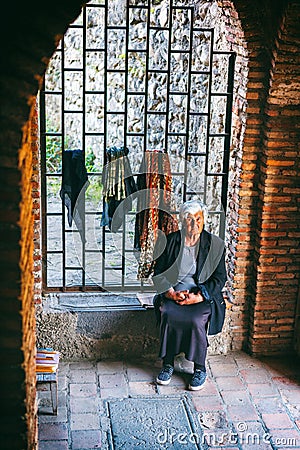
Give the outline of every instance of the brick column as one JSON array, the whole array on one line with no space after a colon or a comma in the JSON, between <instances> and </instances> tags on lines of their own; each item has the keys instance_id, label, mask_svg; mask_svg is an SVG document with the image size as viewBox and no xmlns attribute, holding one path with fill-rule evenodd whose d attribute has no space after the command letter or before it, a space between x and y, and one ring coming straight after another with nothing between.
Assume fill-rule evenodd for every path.
<instances>
[{"instance_id":1,"label":"brick column","mask_svg":"<svg viewBox=\"0 0 300 450\"><path fill-rule=\"evenodd\" d=\"M263 146L260 159L259 198L258 208L261 212L261 220L257 225L256 236L257 276L255 302L252 307L251 331L249 345L252 353L280 353L292 351L300 267L300 251L299 247L300 229L299 179L300 151L299 145L300 137L300 59L299 48L293 42L299 42L300 34L299 29L300 5L295 3L287 8L274 51L271 84L266 109Z\"/></svg>"}]
</instances>

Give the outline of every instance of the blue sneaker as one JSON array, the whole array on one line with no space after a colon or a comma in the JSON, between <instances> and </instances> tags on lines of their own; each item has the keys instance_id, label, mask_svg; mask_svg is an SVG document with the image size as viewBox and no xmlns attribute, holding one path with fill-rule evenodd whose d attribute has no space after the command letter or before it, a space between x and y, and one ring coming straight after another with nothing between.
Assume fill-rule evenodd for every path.
<instances>
[{"instance_id":1,"label":"blue sneaker","mask_svg":"<svg viewBox=\"0 0 300 450\"><path fill-rule=\"evenodd\" d=\"M194 391L202 389L204 386L205 381L207 376L206 372L201 370L202 369L196 369L189 385L189 389Z\"/></svg>"},{"instance_id":2,"label":"blue sneaker","mask_svg":"<svg viewBox=\"0 0 300 450\"><path fill-rule=\"evenodd\" d=\"M168 365L163 366L163 367L156 379L156 382L161 385L167 385L170 383L174 368L172 365L166 364Z\"/></svg>"}]
</instances>

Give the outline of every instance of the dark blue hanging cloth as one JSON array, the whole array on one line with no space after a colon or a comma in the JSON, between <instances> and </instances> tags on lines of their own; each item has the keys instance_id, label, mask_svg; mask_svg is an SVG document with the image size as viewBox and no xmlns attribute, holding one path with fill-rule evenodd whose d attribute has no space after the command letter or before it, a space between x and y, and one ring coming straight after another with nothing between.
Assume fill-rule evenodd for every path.
<instances>
[{"instance_id":1,"label":"dark blue hanging cloth","mask_svg":"<svg viewBox=\"0 0 300 450\"><path fill-rule=\"evenodd\" d=\"M63 164L62 183L60 193L61 198L68 211L68 223L71 228L73 219L80 234L82 241L85 242L85 229L84 225L85 219L84 215L85 211L85 192L89 184L87 172L86 170L83 151L79 149L72 150L65 150L63 153Z\"/></svg>"}]
</instances>

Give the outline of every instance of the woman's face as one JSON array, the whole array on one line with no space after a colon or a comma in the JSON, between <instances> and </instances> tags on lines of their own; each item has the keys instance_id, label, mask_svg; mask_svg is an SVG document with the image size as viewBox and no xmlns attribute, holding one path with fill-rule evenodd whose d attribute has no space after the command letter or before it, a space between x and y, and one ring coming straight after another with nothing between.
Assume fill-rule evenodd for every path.
<instances>
[{"instance_id":1,"label":"woman's face","mask_svg":"<svg viewBox=\"0 0 300 450\"><path fill-rule=\"evenodd\" d=\"M185 226L187 234L194 235L201 234L202 231L204 226L204 220L203 213L204 212L200 211L195 214L188 214L188 215L185 220Z\"/></svg>"}]
</instances>

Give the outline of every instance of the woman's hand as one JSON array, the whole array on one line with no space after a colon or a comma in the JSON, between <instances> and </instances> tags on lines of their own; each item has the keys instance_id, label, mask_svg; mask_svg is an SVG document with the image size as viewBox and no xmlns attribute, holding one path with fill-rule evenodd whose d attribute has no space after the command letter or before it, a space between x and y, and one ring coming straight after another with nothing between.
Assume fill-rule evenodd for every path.
<instances>
[{"instance_id":1,"label":"woman's hand","mask_svg":"<svg viewBox=\"0 0 300 450\"><path fill-rule=\"evenodd\" d=\"M196 294L192 293L188 293L183 300L179 300L177 303L181 305L189 305L199 303L204 301L204 297L201 294L201 293Z\"/></svg>"},{"instance_id":2,"label":"woman's hand","mask_svg":"<svg viewBox=\"0 0 300 450\"><path fill-rule=\"evenodd\" d=\"M188 295L189 295L189 291L188 290L180 291L176 291L172 288L171 288L166 292L165 292L164 296L167 298L179 303L181 303L181 301L185 300Z\"/></svg>"}]
</instances>

